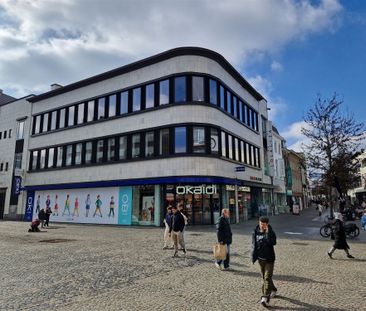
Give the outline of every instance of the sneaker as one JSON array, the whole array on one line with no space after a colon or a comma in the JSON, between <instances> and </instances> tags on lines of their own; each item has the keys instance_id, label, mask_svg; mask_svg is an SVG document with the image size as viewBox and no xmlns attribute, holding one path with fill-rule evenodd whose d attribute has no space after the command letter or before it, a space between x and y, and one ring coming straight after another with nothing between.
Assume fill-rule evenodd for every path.
<instances>
[{"instance_id":1,"label":"sneaker","mask_svg":"<svg viewBox=\"0 0 366 311\"><path fill-rule=\"evenodd\" d=\"M219 269L221 270L221 265L216 262L215 261L215 266Z\"/></svg>"},{"instance_id":2,"label":"sneaker","mask_svg":"<svg viewBox=\"0 0 366 311\"><path fill-rule=\"evenodd\" d=\"M167 247L169 246L164 246L163 248L164 250L169 248Z\"/></svg>"},{"instance_id":3,"label":"sneaker","mask_svg":"<svg viewBox=\"0 0 366 311\"><path fill-rule=\"evenodd\" d=\"M177 257L178 255L178 251L175 251L173 257Z\"/></svg>"},{"instance_id":4,"label":"sneaker","mask_svg":"<svg viewBox=\"0 0 366 311\"><path fill-rule=\"evenodd\" d=\"M187 250L185 249L183 249L183 253L186 254L187 254Z\"/></svg>"},{"instance_id":5,"label":"sneaker","mask_svg":"<svg viewBox=\"0 0 366 311\"><path fill-rule=\"evenodd\" d=\"M260 304L265 307L268 305L268 299L266 297L262 297L260 301Z\"/></svg>"},{"instance_id":6,"label":"sneaker","mask_svg":"<svg viewBox=\"0 0 366 311\"><path fill-rule=\"evenodd\" d=\"M270 298L275 298L277 294L277 290L273 290L272 292L271 290Z\"/></svg>"},{"instance_id":7,"label":"sneaker","mask_svg":"<svg viewBox=\"0 0 366 311\"><path fill-rule=\"evenodd\" d=\"M347 254L347 258L355 258L355 257L349 254L348 256Z\"/></svg>"},{"instance_id":8,"label":"sneaker","mask_svg":"<svg viewBox=\"0 0 366 311\"><path fill-rule=\"evenodd\" d=\"M332 254L329 252L327 252L327 253L331 260L332 258L333 260Z\"/></svg>"}]
</instances>

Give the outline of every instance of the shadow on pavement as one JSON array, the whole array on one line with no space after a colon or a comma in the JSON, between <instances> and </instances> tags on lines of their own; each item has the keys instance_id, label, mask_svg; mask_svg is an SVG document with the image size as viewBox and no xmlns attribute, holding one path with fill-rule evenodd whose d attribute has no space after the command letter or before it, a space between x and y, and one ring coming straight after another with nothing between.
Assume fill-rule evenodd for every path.
<instances>
[{"instance_id":1,"label":"shadow on pavement","mask_svg":"<svg viewBox=\"0 0 366 311\"><path fill-rule=\"evenodd\" d=\"M268 306L267 309L274 310L294 310L303 311L307 310L312 311L317 310L338 311L347 311L346 309L334 308L325 307L311 304L298 300L278 295L275 299L283 300L291 303L295 305L298 305L298 307L290 307L272 306Z\"/></svg>"}]
</instances>

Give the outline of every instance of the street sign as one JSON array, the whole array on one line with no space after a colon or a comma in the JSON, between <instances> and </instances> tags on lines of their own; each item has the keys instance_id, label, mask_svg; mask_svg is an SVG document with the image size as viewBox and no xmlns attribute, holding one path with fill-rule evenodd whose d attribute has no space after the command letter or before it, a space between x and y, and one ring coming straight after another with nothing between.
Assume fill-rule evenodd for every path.
<instances>
[{"instance_id":1,"label":"street sign","mask_svg":"<svg viewBox=\"0 0 366 311\"><path fill-rule=\"evenodd\" d=\"M239 166L235 168L236 173L237 172L241 172L245 171L245 166Z\"/></svg>"}]
</instances>

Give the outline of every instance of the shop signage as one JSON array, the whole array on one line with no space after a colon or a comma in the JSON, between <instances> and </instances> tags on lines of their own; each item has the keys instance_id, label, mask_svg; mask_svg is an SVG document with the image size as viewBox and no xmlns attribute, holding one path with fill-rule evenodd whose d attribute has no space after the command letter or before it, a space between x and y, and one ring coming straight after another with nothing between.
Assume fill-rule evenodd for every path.
<instances>
[{"instance_id":1,"label":"shop signage","mask_svg":"<svg viewBox=\"0 0 366 311\"><path fill-rule=\"evenodd\" d=\"M250 192L251 191L250 187L244 186L240 187L238 187L238 191L246 192Z\"/></svg>"},{"instance_id":2,"label":"shop signage","mask_svg":"<svg viewBox=\"0 0 366 311\"><path fill-rule=\"evenodd\" d=\"M267 144L267 149L269 165L269 176L274 176L274 168L275 170L274 163L273 142L272 123L271 121L267 121Z\"/></svg>"},{"instance_id":3,"label":"shop signage","mask_svg":"<svg viewBox=\"0 0 366 311\"><path fill-rule=\"evenodd\" d=\"M120 187L119 190L119 208L118 219L118 223L122 225L131 225L132 219L132 187Z\"/></svg>"},{"instance_id":4,"label":"shop signage","mask_svg":"<svg viewBox=\"0 0 366 311\"><path fill-rule=\"evenodd\" d=\"M25 213L24 218L25 221L32 221L33 211L34 200L35 192L33 191L27 191L27 197Z\"/></svg>"},{"instance_id":5,"label":"shop signage","mask_svg":"<svg viewBox=\"0 0 366 311\"><path fill-rule=\"evenodd\" d=\"M177 186L176 189L176 194L215 194L217 193L217 189L216 185L203 185L199 186Z\"/></svg>"},{"instance_id":6,"label":"shop signage","mask_svg":"<svg viewBox=\"0 0 366 311\"><path fill-rule=\"evenodd\" d=\"M241 172L245 171L245 166L239 166L235 168L236 172Z\"/></svg>"},{"instance_id":7,"label":"shop signage","mask_svg":"<svg viewBox=\"0 0 366 311\"><path fill-rule=\"evenodd\" d=\"M14 176L14 186L13 190L15 195L19 195L21 190L21 186L22 178L19 176Z\"/></svg>"},{"instance_id":8,"label":"shop signage","mask_svg":"<svg viewBox=\"0 0 366 311\"><path fill-rule=\"evenodd\" d=\"M262 181L262 178L253 176L250 176L250 180L257 181Z\"/></svg>"}]
</instances>

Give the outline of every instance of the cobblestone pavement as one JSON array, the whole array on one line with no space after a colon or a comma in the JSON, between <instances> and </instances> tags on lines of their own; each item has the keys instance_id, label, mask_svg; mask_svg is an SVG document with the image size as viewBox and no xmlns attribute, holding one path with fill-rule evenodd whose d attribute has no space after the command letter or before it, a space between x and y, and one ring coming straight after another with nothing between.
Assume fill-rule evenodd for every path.
<instances>
[{"instance_id":1,"label":"cobblestone pavement","mask_svg":"<svg viewBox=\"0 0 366 311\"><path fill-rule=\"evenodd\" d=\"M243 224L233 226L234 232L231 271L220 271L214 267L211 248L216 239L214 227L189 227L187 231L188 254L173 258L173 250L162 250L163 228L143 228L56 224L40 233L27 233L28 224L20 222L0 222L0 310L184 310L263 310L259 303L261 283L258 266L249 263L250 233L256 221L249 221ZM316 219L314 211L309 210L298 216L273 216L271 222L278 235L277 256L274 279L279 291L279 297L271 300L270 310L366 310L366 232L362 231L359 239L350 241L351 252L357 259L347 259L344 253L336 251L334 260L329 259L326 252L332 244L330 240L320 238L318 231L322 221Z\"/></svg>"}]
</instances>

